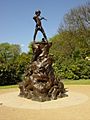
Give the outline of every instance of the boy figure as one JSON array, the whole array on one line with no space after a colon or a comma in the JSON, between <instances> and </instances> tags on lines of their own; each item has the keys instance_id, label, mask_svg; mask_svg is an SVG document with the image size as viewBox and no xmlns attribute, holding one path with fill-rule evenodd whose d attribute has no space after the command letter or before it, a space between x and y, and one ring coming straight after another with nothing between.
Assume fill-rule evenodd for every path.
<instances>
[{"instance_id":1,"label":"boy figure","mask_svg":"<svg viewBox=\"0 0 90 120\"><path fill-rule=\"evenodd\" d=\"M34 34L33 41L35 42L36 35L38 31L41 31L43 35L45 40L47 41L47 37L43 28L41 22L42 19L47 20L43 17L40 17L41 12L42 11L38 10L36 11L35 12L35 16L32 18L35 20L36 24L35 33Z\"/></svg>"}]
</instances>

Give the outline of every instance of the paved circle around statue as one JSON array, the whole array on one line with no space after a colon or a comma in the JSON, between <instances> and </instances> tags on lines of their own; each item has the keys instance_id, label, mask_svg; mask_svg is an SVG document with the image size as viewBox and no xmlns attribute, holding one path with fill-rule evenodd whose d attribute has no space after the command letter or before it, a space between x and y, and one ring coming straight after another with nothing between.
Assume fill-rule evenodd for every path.
<instances>
[{"instance_id":1,"label":"paved circle around statue","mask_svg":"<svg viewBox=\"0 0 90 120\"><path fill-rule=\"evenodd\" d=\"M69 92L68 95L70 96L62 98L55 100L43 102L32 101L32 100L19 97L18 95L18 91L14 92L12 92L0 95L0 102L3 103L3 106L18 108L27 109L49 109L58 108L67 107L75 105L81 104L88 100L88 97L85 95L81 93L73 92Z\"/></svg>"}]
</instances>

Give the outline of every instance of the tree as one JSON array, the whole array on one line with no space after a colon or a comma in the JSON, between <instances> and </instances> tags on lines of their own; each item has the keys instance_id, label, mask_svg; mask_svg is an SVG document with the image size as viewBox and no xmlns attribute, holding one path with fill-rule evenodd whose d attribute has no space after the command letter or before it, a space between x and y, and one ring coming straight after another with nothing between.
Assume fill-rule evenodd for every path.
<instances>
[{"instance_id":1,"label":"tree","mask_svg":"<svg viewBox=\"0 0 90 120\"><path fill-rule=\"evenodd\" d=\"M7 43L4 43L0 44L0 85L4 85L15 84L21 80L19 75L17 73L18 63L17 65L16 61L19 56L21 52L20 50L20 46L18 45L11 44Z\"/></svg>"},{"instance_id":2,"label":"tree","mask_svg":"<svg viewBox=\"0 0 90 120\"><path fill-rule=\"evenodd\" d=\"M70 12L69 11L66 15L65 13L64 20L64 24L62 26L64 27L61 27L61 24L58 30L59 34L63 28L64 29L71 31L69 30L74 31L76 31L78 29L87 30L85 29L90 28L90 3L86 3L86 4L76 8L71 9Z\"/></svg>"},{"instance_id":3,"label":"tree","mask_svg":"<svg viewBox=\"0 0 90 120\"><path fill-rule=\"evenodd\" d=\"M11 61L15 61L16 57L17 58L21 51L20 48L20 46L18 45L6 43L1 43L0 46L0 62L3 63L7 63Z\"/></svg>"},{"instance_id":4,"label":"tree","mask_svg":"<svg viewBox=\"0 0 90 120\"><path fill-rule=\"evenodd\" d=\"M90 4L88 3L85 5L83 5L79 7L71 9L64 17L64 24L60 25L58 30L58 34L54 36L50 39L52 41L53 45L51 48L51 53L54 54L55 61L54 66L55 71L56 75L62 78L74 79L87 78L85 79L90 78L90 72L88 72L90 67L90 61L86 61L85 58L88 56L90 56Z\"/></svg>"},{"instance_id":5,"label":"tree","mask_svg":"<svg viewBox=\"0 0 90 120\"><path fill-rule=\"evenodd\" d=\"M18 57L16 61L17 66L18 65L17 69L17 73L21 78L24 73L24 71L26 67L28 64L29 63L30 63L31 58L30 54L26 53L22 52L24 53L21 53Z\"/></svg>"}]
</instances>

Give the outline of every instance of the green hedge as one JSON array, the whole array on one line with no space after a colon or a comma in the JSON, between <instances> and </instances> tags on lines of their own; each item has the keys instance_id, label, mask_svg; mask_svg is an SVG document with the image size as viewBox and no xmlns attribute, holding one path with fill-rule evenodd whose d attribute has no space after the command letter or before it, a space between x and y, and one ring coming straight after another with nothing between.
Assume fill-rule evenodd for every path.
<instances>
[{"instance_id":1,"label":"green hedge","mask_svg":"<svg viewBox=\"0 0 90 120\"><path fill-rule=\"evenodd\" d=\"M56 76L61 78L62 79L72 79L76 80L81 79L90 79L90 61L82 59L79 60L75 62L70 61L72 62L70 63L71 62L64 64L66 63L61 64L55 63L54 66Z\"/></svg>"}]
</instances>

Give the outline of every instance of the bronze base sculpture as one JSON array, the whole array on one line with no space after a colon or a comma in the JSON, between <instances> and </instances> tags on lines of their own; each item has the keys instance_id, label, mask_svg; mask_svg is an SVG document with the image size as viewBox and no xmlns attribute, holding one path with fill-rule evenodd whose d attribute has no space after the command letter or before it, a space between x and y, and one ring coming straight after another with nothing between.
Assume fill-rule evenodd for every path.
<instances>
[{"instance_id":1,"label":"bronze base sculpture","mask_svg":"<svg viewBox=\"0 0 90 120\"><path fill-rule=\"evenodd\" d=\"M51 42L47 42L44 41L40 42L34 42L32 45L33 54L32 61L27 67L24 75L25 80L23 82L19 83L20 92L19 96L23 97L37 101L43 102L45 101L54 100L58 98L61 98L67 96L65 93L66 93L66 91L64 87L64 84L59 80L55 78L54 71L52 66L53 60L53 56L51 55L49 55L49 50L52 45L52 43Z\"/></svg>"}]
</instances>

